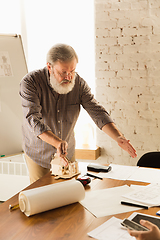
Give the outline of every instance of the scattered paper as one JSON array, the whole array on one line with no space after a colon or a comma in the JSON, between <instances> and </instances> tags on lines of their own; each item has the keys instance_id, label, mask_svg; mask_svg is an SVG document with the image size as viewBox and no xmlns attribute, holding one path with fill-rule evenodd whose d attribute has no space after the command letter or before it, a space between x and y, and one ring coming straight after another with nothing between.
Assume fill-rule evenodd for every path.
<instances>
[{"instance_id":1,"label":"scattered paper","mask_svg":"<svg viewBox=\"0 0 160 240\"><path fill-rule=\"evenodd\" d=\"M92 231L88 233L88 237L89 236L98 240L131 240L136 238L132 237L131 237L125 228L120 225L122 224L120 224L122 221L123 220L113 217L107 221Z\"/></svg>"},{"instance_id":2,"label":"scattered paper","mask_svg":"<svg viewBox=\"0 0 160 240\"><path fill-rule=\"evenodd\" d=\"M98 218L98 217L102 217L110 215L113 215L125 212L140 210L141 208L130 206L123 205L121 204L122 196L133 191L134 190L130 187L126 185L122 186L116 187L111 188L94 191L86 192L85 197L80 203L89 211L95 216Z\"/></svg>"},{"instance_id":3,"label":"scattered paper","mask_svg":"<svg viewBox=\"0 0 160 240\"><path fill-rule=\"evenodd\" d=\"M110 172L106 173L100 173L97 175L103 178L111 178L121 180L127 180L133 173L133 176L135 172L138 168L138 166L130 166L120 165L114 164L110 164L110 165L112 168Z\"/></svg>"},{"instance_id":4,"label":"scattered paper","mask_svg":"<svg viewBox=\"0 0 160 240\"><path fill-rule=\"evenodd\" d=\"M160 184L150 184L140 189L138 189L123 195L123 197L124 197L131 200L140 202L146 205L153 206L159 206L160 204Z\"/></svg>"},{"instance_id":5,"label":"scattered paper","mask_svg":"<svg viewBox=\"0 0 160 240\"><path fill-rule=\"evenodd\" d=\"M155 183L160 183L160 169L144 168L140 167L133 173L135 174L130 175L130 177L126 180L141 181L139 182Z\"/></svg>"},{"instance_id":6,"label":"scattered paper","mask_svg":"<svg viewBox=\"0 0 160 240\"><path fill-rule=\"evenodd\" d=\"M136 166L129 166L113 164L111 164L109 165L113 168L112 169L110 172L106 173L98 173L98 176L104 178L108 178L122 180L129 180L142 182L153 183L159 183L160 181L160 169L144 168Z\"/></svg>"}]
</instances>

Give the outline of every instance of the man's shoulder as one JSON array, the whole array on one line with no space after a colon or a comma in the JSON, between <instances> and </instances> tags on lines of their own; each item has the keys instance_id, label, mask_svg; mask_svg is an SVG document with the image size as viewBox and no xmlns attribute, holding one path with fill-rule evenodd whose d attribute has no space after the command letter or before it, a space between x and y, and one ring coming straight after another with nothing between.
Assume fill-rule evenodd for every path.
<instances>
[{"instance_id":1,"label":"man's shoulder","mask_svg":"<svg viewBox=\"0 0 160 240\"><path fill-rule=\"evenodd\" d=\"M82 85L86 84L86 82L77 72L76 81L75 81L78 85Z\"/></svg>"},{"instance_id":2,"label":"man's shoulder","mask_svg":"<svg viewBox=\"0 0 160 240\"><path fill-rule=\"evenodd\" d=\"M48 86L48 71L46 67L44 67L44 68L32 71L25 75L20 82L21 89L22 88L28 88L35 87L37 89L43 89L47 84Z\"/></svg>"},{"instance_id":3,"label":"man's shoulder","mask_svg":"<svg viewBox=\"0 0 160 240\"><path fill-rule=\"evenodd\" d=\"M77 74L76 79L76 81L75 81L77 85L81 88L89 88L89 86L87 82L81 77L79 76L81 75Z\"/></svg>"},{"instance_id":4,"label":"man's shoulder","mask_svg":"<svg viewBox=\"0 0 160 240\"><path fill-rule=\"evenodd\" d=\"M47 77L48 71L46 67L40 69L38 69L31 71L24 76L24 78L30 78L43 77Z\"/></svg>"}]
</instances>

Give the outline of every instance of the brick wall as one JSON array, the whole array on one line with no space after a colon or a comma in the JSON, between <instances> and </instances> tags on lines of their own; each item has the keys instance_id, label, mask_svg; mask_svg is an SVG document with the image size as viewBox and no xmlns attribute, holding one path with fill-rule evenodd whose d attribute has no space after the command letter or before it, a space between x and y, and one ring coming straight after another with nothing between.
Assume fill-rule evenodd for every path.
<instances>
[{"instance_id":1,"label":"brick wall","mask_svg":"<svg viewBox=\"0 0 160 240\"><path fill-rule=\"evenodd\" d=\"M121 164L135 165L141 155L148 151L160 151L160 0L95 0L95 31L96 87L96 98L108 111L111 115L119 129L131 142L137 150L138 157L134 160L125 152L119 148L115 142L101 131L97 128L97 145L102 148L102 155L98 161L111 163L110 162Z\"/></svg>"}]
</instances>

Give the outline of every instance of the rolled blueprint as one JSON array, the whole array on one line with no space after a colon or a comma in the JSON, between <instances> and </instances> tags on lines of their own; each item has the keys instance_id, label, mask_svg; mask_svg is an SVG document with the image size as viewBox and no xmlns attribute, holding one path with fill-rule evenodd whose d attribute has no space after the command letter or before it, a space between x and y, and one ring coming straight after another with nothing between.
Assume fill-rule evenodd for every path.
<instances>
[{"instance_id":1,"label":"rolled blueprint","mask_svg":"<svg viewBox=\"0 0 160 240\"><path fill-rule=\"evenodd\" d=\"M36 188L20 192L19 197L19 205L20 209L26 216L30 216L35 214L53 209L67 205L83 200L85 196L85 190L81 182L78 181L74 179L66 181Z\"/></svg>"}]
</instances>

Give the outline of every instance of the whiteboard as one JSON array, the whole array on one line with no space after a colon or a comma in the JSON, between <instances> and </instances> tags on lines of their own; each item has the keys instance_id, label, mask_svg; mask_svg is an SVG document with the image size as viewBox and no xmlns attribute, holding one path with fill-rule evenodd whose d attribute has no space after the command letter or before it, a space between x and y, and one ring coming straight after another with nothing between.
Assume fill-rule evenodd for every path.
<instances>
[{"instance_id":1,"label":"whiteboard","mask_svg":"<svg viewBox=\"0 0 160 240\"><path fill-rule=\"evenodd\" d=\"M19 84L23 76L28 72L22 42L20 35L0 35L0 155L8 155L17 153L22 152L22 134L21 130L22 126L22 112L21 101L19 93Z\"/></svg>"}]
</instances>

